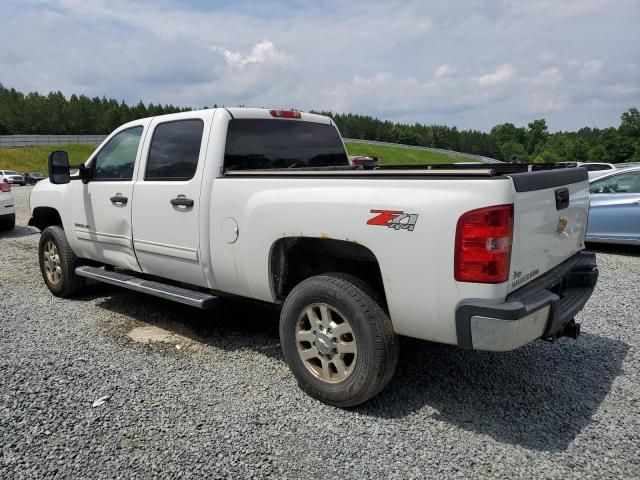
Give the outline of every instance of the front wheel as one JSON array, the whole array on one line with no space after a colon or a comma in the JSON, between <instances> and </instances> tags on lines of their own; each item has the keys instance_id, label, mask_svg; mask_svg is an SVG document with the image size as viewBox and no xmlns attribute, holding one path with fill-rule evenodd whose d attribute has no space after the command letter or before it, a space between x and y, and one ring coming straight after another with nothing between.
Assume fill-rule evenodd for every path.
<instances>
[{"instance_id":1,"label":"front wheel","mask_svg":"<svg viewBox=\"0 0 640 480\"><path fill-rule=\"evenodd\" d=\"M312 277L302 282L291 291L284 304L280 321L280 339L286 361L302 389L311 396L333 406L342 407L351 407L365 402L379 393L393 377L398 360L398 340L389 318L375 299L377 295L369 286L355 277L338 273Z\"/></svg>"},{"instance_id":2,"label":"front wheel","mask_svg":"<svg viewBox=\"0 0 640 480\"><path fill-rule=\"evenodd\" d=\"M80 262L69 246L64 230L59 226L49 226L42 232L39 244L39 262L42 275L46 285L55 296L66 298L74 295L79 292L86 283L84 278L75 274L76 267L80 266Z\"/></svg>"}]
</instances>

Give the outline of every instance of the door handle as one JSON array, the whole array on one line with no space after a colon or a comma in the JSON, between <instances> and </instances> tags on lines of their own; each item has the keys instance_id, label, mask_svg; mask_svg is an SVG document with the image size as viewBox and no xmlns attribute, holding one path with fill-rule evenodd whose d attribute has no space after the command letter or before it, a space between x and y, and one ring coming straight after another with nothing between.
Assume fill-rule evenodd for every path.
<instances>
[{"instance_id":1,"label":"door handle","mask_svg":"<svg viewBox=\"0 0 640 480\"><path fill-rule=\"evenodd\" d=\"M170 200L170 203L174 206L194 207L194 200L187 198L183 196L179 196L175 198Z\"/></svg>"},{"instance_id":2,"label":"door handle","mask_svg":"<svg viewBox=\"0 0 640 480\"><path fill-rule=\"evenodd\" d=\"M115 196L110 197L110 200L113 204L126 205L128 201L128 198L120 194L116 194Z\"/></svg>"}]
</instances>

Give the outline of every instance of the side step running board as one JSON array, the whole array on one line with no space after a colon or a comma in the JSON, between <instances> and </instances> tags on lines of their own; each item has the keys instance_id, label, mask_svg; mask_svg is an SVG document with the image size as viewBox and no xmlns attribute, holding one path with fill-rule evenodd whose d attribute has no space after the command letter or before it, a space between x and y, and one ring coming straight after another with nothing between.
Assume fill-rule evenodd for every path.
<instances>
[{"instance_id":1,"label":"side step running board","mask_svg":"<svg viewBox=\"0 0 640 480\"><path fill-rule=\"evenodd\" d=\"M88 266L81 266L76 268L75 273L80 276L117 286L174 301L202 309L207 309L212 307L217 297L209 294L148 280L125 274Z\"/></svg>"}]
</instances>

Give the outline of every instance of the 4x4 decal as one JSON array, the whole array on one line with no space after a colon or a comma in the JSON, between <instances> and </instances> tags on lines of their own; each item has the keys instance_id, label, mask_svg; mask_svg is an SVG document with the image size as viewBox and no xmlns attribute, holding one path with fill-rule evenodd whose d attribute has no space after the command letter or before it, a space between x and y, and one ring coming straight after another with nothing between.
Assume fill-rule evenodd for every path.
<instances>
[{"instance_id":1,"label":"4x4 decal","mask_svg":"<svg viewBox=\"0 0 640 480\"><path fill-rule=\"evenodd\" d=\"M406 230L413 231L417 222L418 214L410 214L403 211L381 210L376 210L374 209L369 212L377 215L367 221L368 226L369 225L385 226L397 230L405 229Z\"/></svg>"}]
</instances>

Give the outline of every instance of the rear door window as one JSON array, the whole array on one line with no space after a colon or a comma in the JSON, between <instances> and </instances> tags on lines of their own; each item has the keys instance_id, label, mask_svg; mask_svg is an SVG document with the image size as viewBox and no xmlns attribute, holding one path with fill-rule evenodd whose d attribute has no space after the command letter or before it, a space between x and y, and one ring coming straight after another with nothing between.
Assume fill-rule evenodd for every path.
<instances>
[{"instance_id":1,"label":"rear door window","mask_svg":"<svg viewBox=\"0 0 640 480\"><path fill-rule=\"evenodd\" d=\"M155 129L151 143L144 180L149 181L163 181L190 180L194 175L197 168L204 126L203 120L198 119L187 119L159 124Z\"/></svg>"},{"instance_id":2,"label":"rear door window","mask_svg":"<svg viewBox=\"0 0 640 480\"><path fill-rule=\"evenodd\" d=\"M336 166L345 166L349 164L343 144L336 128L330 125L311 122L270 119L234 119L229 121L225 153L225 170L267 169Z\"/></svg>"}]
</instances>

